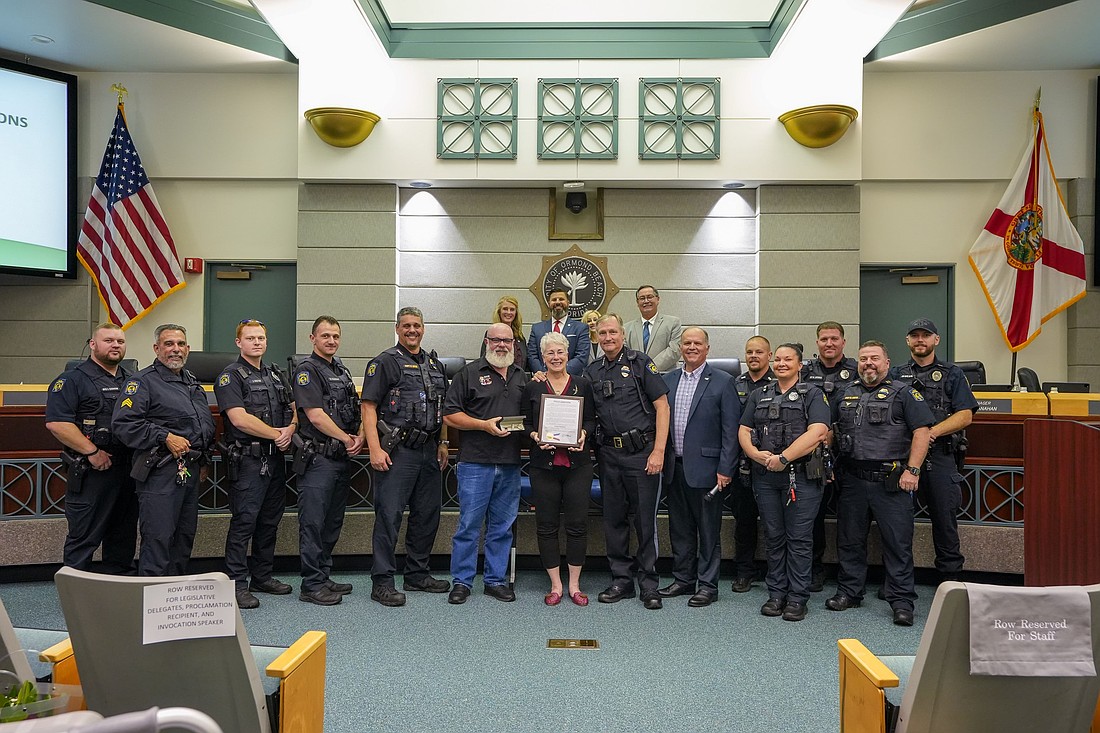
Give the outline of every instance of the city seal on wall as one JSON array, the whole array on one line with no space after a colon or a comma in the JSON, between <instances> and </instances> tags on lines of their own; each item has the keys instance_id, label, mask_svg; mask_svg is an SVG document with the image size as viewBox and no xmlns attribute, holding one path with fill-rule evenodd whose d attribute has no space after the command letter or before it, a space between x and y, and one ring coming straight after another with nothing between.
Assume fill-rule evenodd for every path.
<instances>
[{"instance_id":1,"label":"city seal on wall","mask_svg":"<svg viewBox=\"0 0 1100 733\"><path fill-rule=\"evenodd\" d=\"M551 290L564 289L569 296L568 317L579 320L587 310L605 311L605 307L619 291L608 273L607 258L589 255L575 244L560 255L543 256L543 271L529 289L540 303L542 320L550 317L547 303Z\"/></svg>"}]
</instances>

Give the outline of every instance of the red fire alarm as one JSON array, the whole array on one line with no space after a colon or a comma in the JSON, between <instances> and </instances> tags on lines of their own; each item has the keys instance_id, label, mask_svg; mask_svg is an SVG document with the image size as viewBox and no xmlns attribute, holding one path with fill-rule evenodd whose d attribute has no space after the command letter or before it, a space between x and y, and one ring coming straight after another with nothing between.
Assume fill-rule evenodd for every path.
<instances>
[{"instance_id":1,"label":"red fire alarm","mask_svg":"<svg viewBox=\"0 0 1100 733\"><path fill-rule=\"evenodd\" d=\"M203 259L199 258L184 258L184 272L189 273L198 274L203 272Z\"/></svg>"}]
</instances>

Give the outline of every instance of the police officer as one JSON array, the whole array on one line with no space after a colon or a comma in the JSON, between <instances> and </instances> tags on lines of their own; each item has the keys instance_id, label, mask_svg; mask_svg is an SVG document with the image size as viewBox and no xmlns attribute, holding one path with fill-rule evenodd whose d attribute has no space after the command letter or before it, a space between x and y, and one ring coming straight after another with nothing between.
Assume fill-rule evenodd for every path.
<instances>
[{"instance_id":1,"label":"police officer","mask_svg":"<svg viewBox=\"0 0 1100 733\"><path fill-rule=\"evenodd\" d=\"M741 419L739 442L753 463L752 480L761 516L764 520L768 567L767 577L768 599L761 608L761 615L797 622L806 617L812 561L812 527L822 495L824 460L820 446L827 437L831 416L824 394L818 387L798 381L803 352L800 344L786 343L776 349L773 369L778 379L751 394Z\"/></svg>"},{"instance_id":2,"label":"police officer","mask_svg":"<svg viewBox=\"0 0 1100 733\"><path fill-rule=\"evenodd\" d=\"M801 381L820 387L830 403L848 386L859 380L856 360L844 356L844 348L846 343L844 327L836 321L825 321L818 325L816 331L817 358L803 362ZM827 465L823 497L814 523L813 538L813 566L810 592L819 592L823 589L824 577L824 558L826 546L825 522L829 507L835 505L836 487L835 478L830 478L831 471ZM827 461L831 465L831 456L827 456Z\"/></svg>"},{"instance_id":3,"label":"police officer","mask_svg":"<svg viewBox=\"0 0 1100 733\"><path fill-rule=\"evenodd\" d=\"M359 433L361 421L357 392L350 373L335 354L339 350L341 330L339 322L333 316L321 315L314 321L310 337L314 351L297 365L292 386L299 419L299 428L303 443L296 451L294 469L298 476L299 530L302 580L299 598L303 601L328 606L340 603L343 595L352 592L352 584L331 581L332 551L339 538L350 488L351 468L350 457L358 454L364 443Z\"/></svg>"},{"instance_id":4,"label":"police officer","mask_svg":"<svg viewBox=\"0 0 1100 733\"><path fill-rule=\"evenodd\" d=\"M624 347L624 332L621 317L612 313L602 317L597 324L597 333L604 356L588 366L585 375L593 385L599 435L598 444L606 549L612 577L610 586L598 595L599 602L612 603L635 596L634 581L637 573L643 606L652 610L663 608L658 592L656 514L670 418L667 396L668 388L651 359L643 353ZM632 514L638 543L636 557L630 557L628 517Z\"/></svg>"},{"instance_id":5,"label":"police officer","mask_svg":"<svg viewBox=\"0 0 1100 733\"><path fill-rule=\"evenodd\" d=\"M63 557L64 565L83 570L90 570L93 553L102 542L102 569L108 573L125 574L133 571L136 545L137 503L130 471L130 452L113 433L111 422L114 407L123 386L132 375L120 365L126 354L126 338L120 327L112 323L103 323L95 328L88 342L91 353L86 361L59 376L52 384L46 402L46 427L64 446L62 461L68 465L65 510L68 528Z\"/></svg>"},{"instance_id":6,"label":"police officer","mask_svg":"<svg viewBox=\"0 0 1100 733\"><path fill-rule=\"evenodd\" d=\"M961 369L954 364L940 360L934 351L941 341L935 324L927 318L919 318L909 324L907 344L912 356L907 363L893 369L891 376L914 386L924 397L936 420L930 431L929 453L920 477L918 495L927 508L931 522L936 566L942 580L957 580L964 563L958 532L957 517L961 502L962 465L966 447L965 428L971 423L978 404Z\"/></svg>"},{"instance_id":7,"label":"police officer","mask_svg":"<svg viewBox=\"0 0 1100 733\"><path fill-rule=\"evenodd\" d=\"M846 388L831 405L835 430L834 439L839 449L839 480L841 485L837 511L839 575L838 592L824 603L829 610L842 611L861 605L867 573L867 537L871 514L878 524L883 546L883 560L887 577L885 598L891 605L895 625L912 626L914 618L913 515L912 493L916 490L929 443L929 427L936 421L920 393L908 385L889 379L889 360L885 344L871 340L861 344L858 361L859 382Z\"/></svg>"},{"instance_id":8,"label":"police officer","mask_svg":"<svg viewBox=\"0 0 1100 733\"><path fill-rule=\"evenodd\" d=\"M396 545L405 506L410 508L405 541L406 555L403 576L403 590L446 593L451 585L429 575L429 560L438 529L442 499L441 472L448 464L448 444L442 424L442 407L446 394L446 376L435 355L420 348L425 328L421 311L413 306L398 310L395 326L398 345L379 354L366 368L361 404L364 434L374 472L375 521L373 533L372 599L385 606L403 606L407 597L395 589Z\"/></svg>"},{"instance_id":9,"label":"police officer","mask_svg":"<svg viewBox=\"0 0 1100 733\"><path fill-rule=\"evenodd\" d=\"M193 374L183 368L190 350L184 327L174 324L162 324L155 329L155 361L127 382L113 413L113 428L119 440L135 452L132 471L139 505L139 527L141 538L138 573L143 576L179 575L185 573L197 528L198 489L213 443L216 428L205 393Z\"/></svg>"},{"instance_id":10,"label":"police officer","mask_svg":"<svg viewBox=\"0 0 1100 733\"><path fill-rule=\"evenodd\" d=\"M731 511L735 518L733 563L735 576L731 586L734 592L746 592L750 590L756 577L755 555L758 542L758 525L759 511L753 492L751 478L751 462L743 451L740 456L730 500ZM770 342L767 338L757 335L747 340L745 347L745 370L734 379L743 417L750 394L776 381L770 365L772 355Z\"/></svg>"},{"instance_id":11,"label":"police officer","mask_svg":"<svg viewBox=\"0 0 1100 733\"><path fill-rule=\"evenodd\" d=\"M290 389L284 374L276 367L261 360L267 349L267 327L260 321L247 319L237 324L236 344L240 351L239 359L225 368L219 377L214 390L223 420L225 442L222 448L230 484L229 501L232 514L226 539L225 558L226 572L234 582L238 607L244 609L256 608L260 603L251 591L280 595L290 594L292 587L272 577L277 530L285 509L286 472L283 454L290 446L298 424ZM251 558L247 553L251 541Z\"/></svg>"}]
</instances>

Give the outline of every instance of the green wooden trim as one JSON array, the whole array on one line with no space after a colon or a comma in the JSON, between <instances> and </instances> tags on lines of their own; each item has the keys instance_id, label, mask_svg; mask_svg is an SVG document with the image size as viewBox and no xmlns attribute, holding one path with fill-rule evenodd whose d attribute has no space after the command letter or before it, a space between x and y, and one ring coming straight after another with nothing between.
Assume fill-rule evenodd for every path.
<instances>
[{"instance_id":1,"label":"green wooden trim","mask_svg":"<svg viewBox=\"0 0 1100 733\"><path fill-rule=\"evenodd\" d=\"M618 100L618 80L609 78L590 78L586 79L553 78L538 80L538 99L537 159L597 159L612 160L617 158ZM571 100L567 110L557 114L547 111L545 103L552 90L559 87L570 90ZM607 112L603 114L593 112L585 106L584 93L591 90L600 90L599 100L607 98ZM597 132L601 128L607 130L606 147L594 151L586 149L584 142L584 134L591 132L594 138L605 139ZM547 134L551 131L557 132L554 142L567 134L571 135L571 143L566 150L560 145L546 146Z\"/></svg>"},{"instance_id":2,"label":"green wooden trim","mask_svg":"<svg viewBox=\"0 0 1100 733\"><path fill-rule=\"evenodd\" d=\"M378 0L357 0L391 58L469 59L565 59L766 58L770 55L805 0L784 0L769 23L564 23L550 24L528 23L430 23L393 25Z\"/></svg>"},{"instance_id":3,"label":"green wooden trim","mask_svg":"<svg viewBox=\"0 0 1100 733\"><path fill-rule=\"evenodd\" d=\"M720 90L721 80L717 78L641 78L639 82L639 158L643 160L668 159L718 159L720 155ZM685 88L701 87L708 88L714 102L706 112L688 110L685 98ZM653 87L669 87L674 93L672 107L663 111L647 109L647 100L661 98L647 93ZM663 152L654 148L651 132L661 132L656 141L662 140L669 135L673 136L672 145ZM703 144L705 149L689 149L701 142L695 130L701 127L710 131L711 141ZM684 144L687 136L693 137L693 144Z\"/></svg>"},{"instance_id":4,"label":"green wooden trim","mask_svg":"<svg viewBox=\"0 0 1100 733\"><path fill-rule=\"evenodd\" d=\"M253 9L223 3L216 0L84 0L94 4L209 38L295 64L297 60L258 12Z\"/></svg>"},{"instance_id":5,"label":"green wooden trim","mask_svg":"<svg viewBox=\"0 0 1100 733\"><path fill-rule=\"evenodd\" d=\"M952 0L935 5L925 7L906 13L865 58L866 63L918 48L1067 4L1076 0ZM1035 39L1043 43L1057 43L1057 39Z\"/></svg>"},{"instance_id":6,"label":"green wooden trim","mask_svg":"<svg viewBox=\"0 0 1100 733\"><path fill-rule=\"evenodd\" d=\"M516 79L499 78L491 79L472 78L466 79L442 78L437 81L437 159L515 159L517 155L517 124L518 92ZM457 113L447 111L446 98L451 89L462 89L470 95L470 108ZM510 104L504 112L492 113L483 106L485 87L502 90L501 94L489 100L490 106L506 93ZM458 130L458 134L469 133L471 147L467 150L453 150L448 141L448 133L454 134L453 130ZM497 130L507 131L509 138L508 145L496 152L484 150L483 142L489 139L499 141Z\"/></svg>"}]
</instances>

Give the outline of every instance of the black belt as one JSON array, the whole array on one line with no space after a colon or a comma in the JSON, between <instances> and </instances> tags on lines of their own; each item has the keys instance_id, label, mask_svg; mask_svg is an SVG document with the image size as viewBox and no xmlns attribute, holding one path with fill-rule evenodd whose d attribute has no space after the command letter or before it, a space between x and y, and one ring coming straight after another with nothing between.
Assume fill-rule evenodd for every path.
<instances>
[{"instance_id":1,"label":"black belt","mask_svg":"<svg viewBox=\"0 0 1100 733\"><path fill-rule=\"evenodd\" d=\"M265 455L274 455L277 451L276 447L273 441L268 441L252 441L248 442L236 441L235 444L239 449L243 457L259 457Z\"/></svg>"},{"instance_id":2,"label":"black belt","mask_svg":"<svg viewBox=\"0 0 1100 733\"><path fill-rule=\"evenodd\" d=\"M601 445L622 449L629 449L633 450L633 446L631 445L627 434L613 436L604 436L601 441ZM642 432L642 435L644 444L643 448L653 443L655 436L655 432Z\"/></svg>"},{"instance_id":3,"label":"black belt","mask_svg":"<svg viewBox=\"0 0 1100 733\"><path fill-rule=\"evenodd\" d=\"M896 462L885 462L880 464L876 467L864 467L849 465L844 466L843 471L852 476L859 479L872 482L885 481L893 471L894 463L901 463L901 460Z\"/></svg>"}]
</instances>

